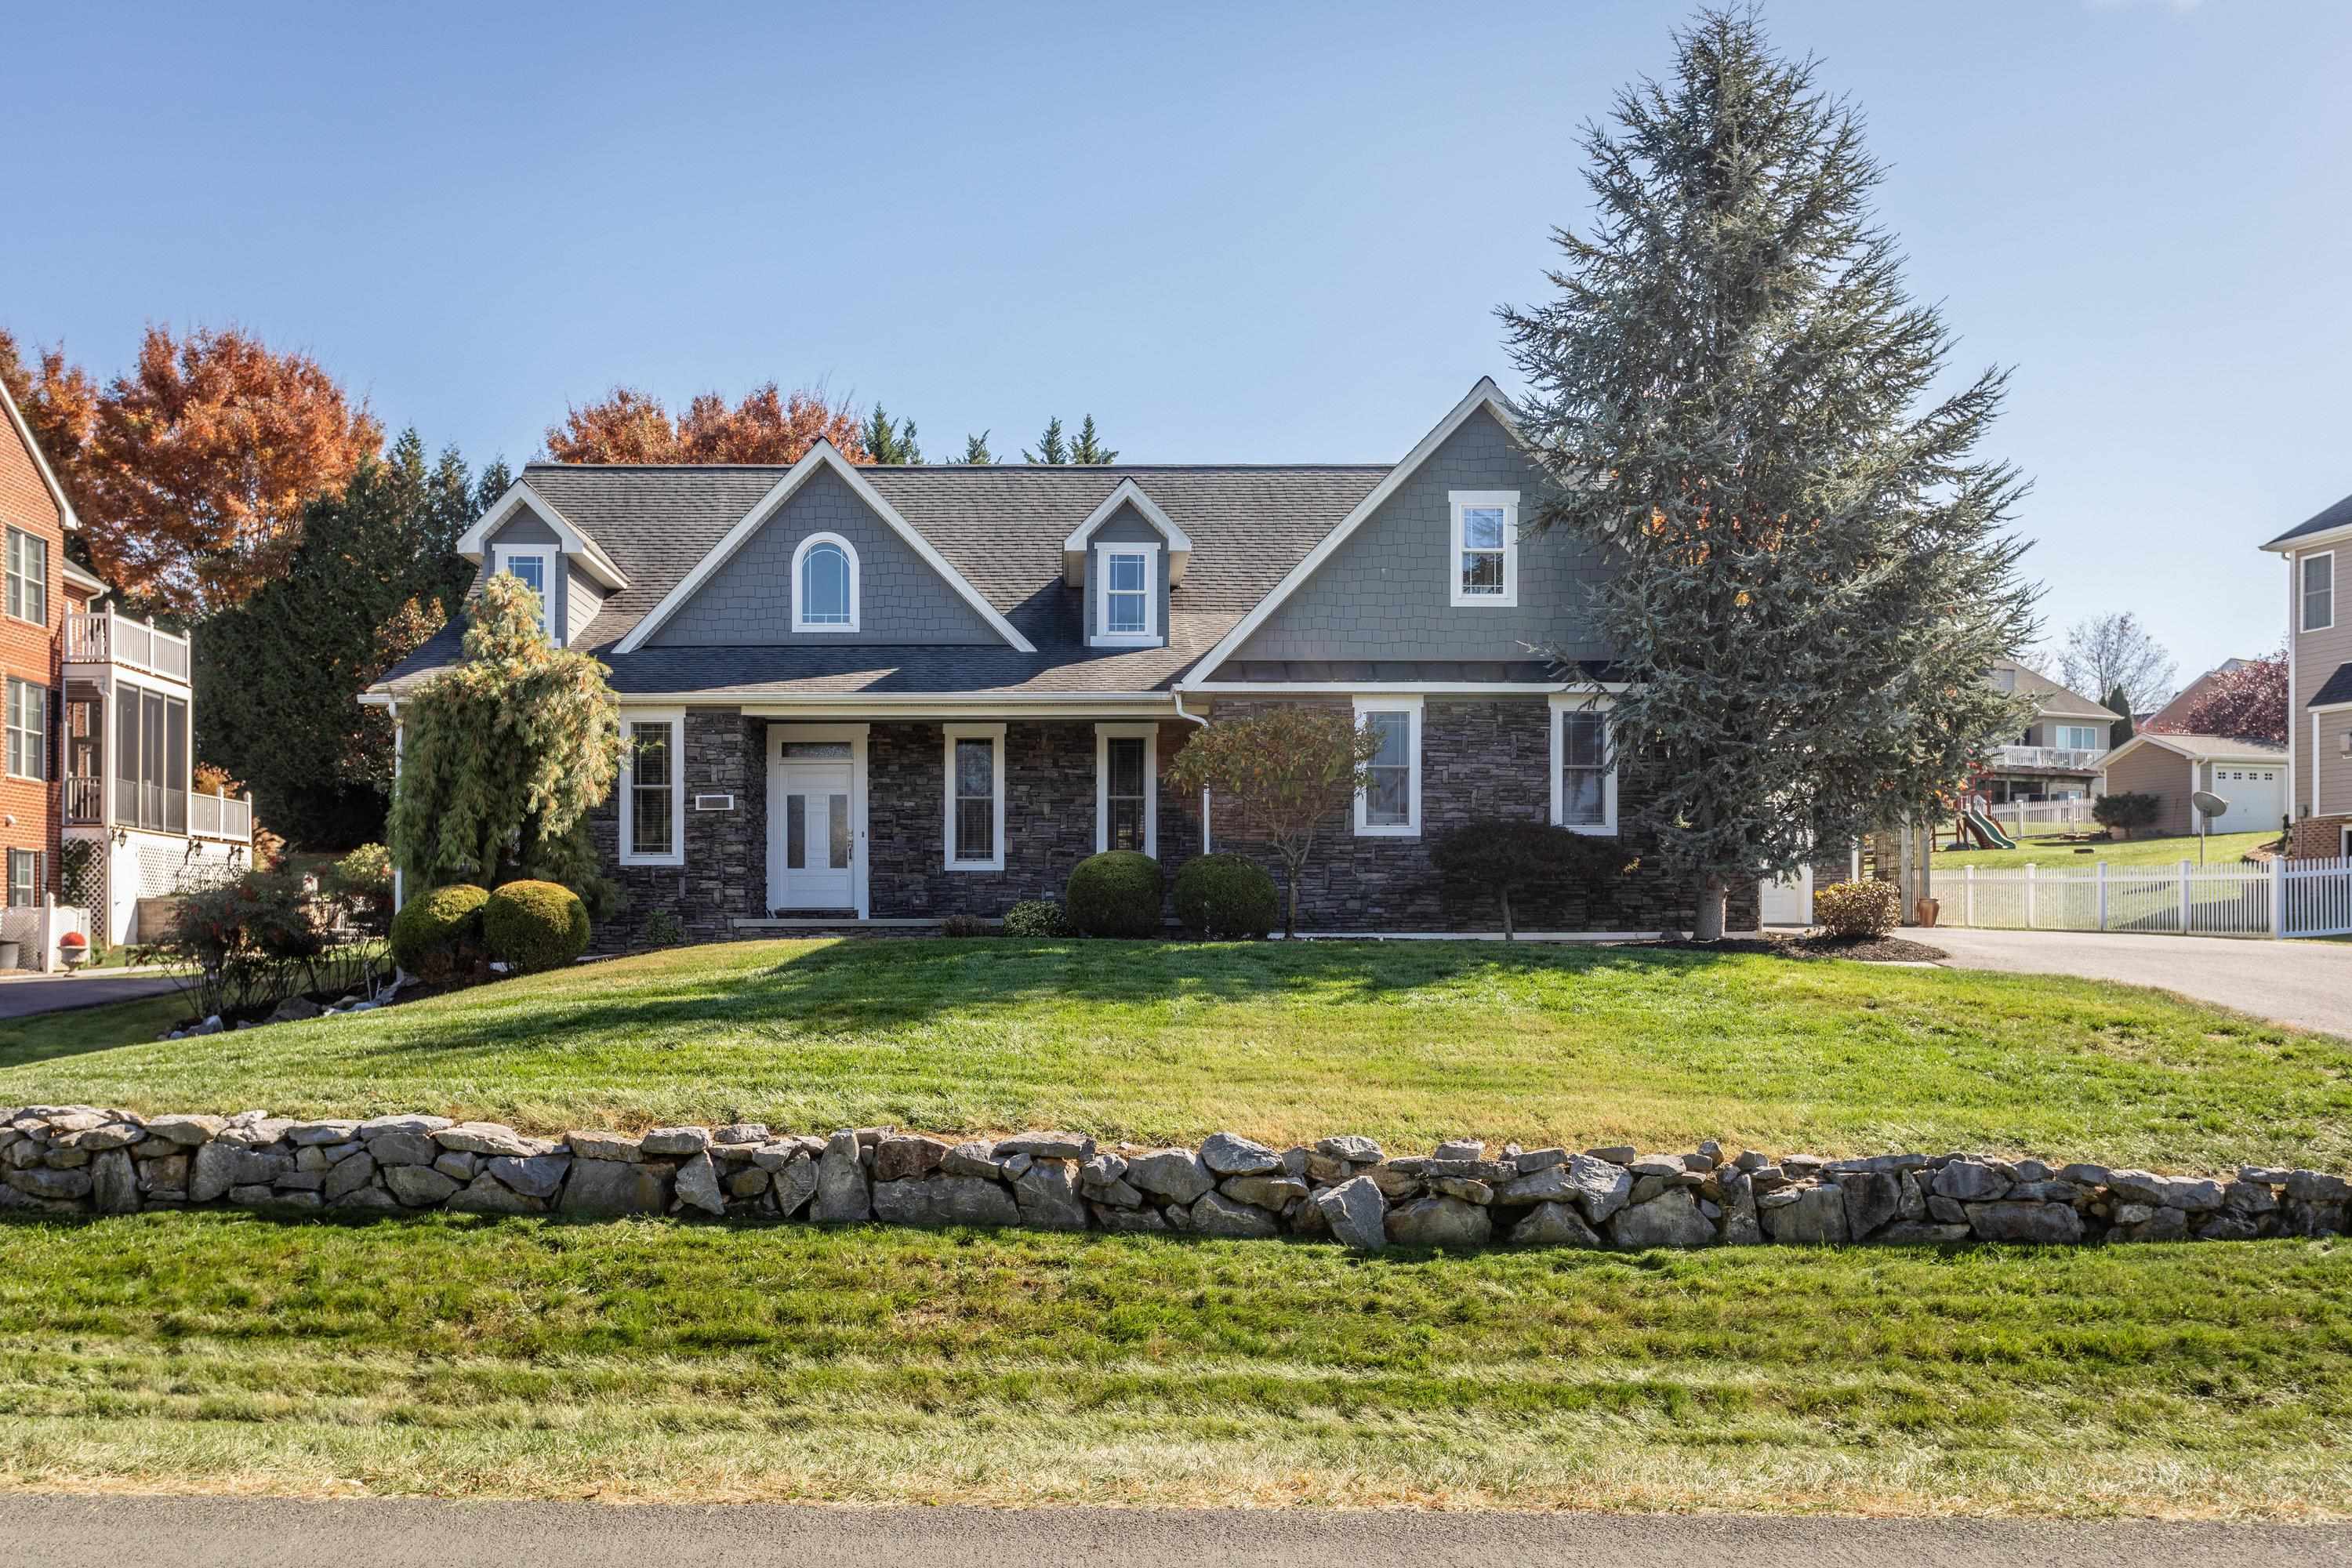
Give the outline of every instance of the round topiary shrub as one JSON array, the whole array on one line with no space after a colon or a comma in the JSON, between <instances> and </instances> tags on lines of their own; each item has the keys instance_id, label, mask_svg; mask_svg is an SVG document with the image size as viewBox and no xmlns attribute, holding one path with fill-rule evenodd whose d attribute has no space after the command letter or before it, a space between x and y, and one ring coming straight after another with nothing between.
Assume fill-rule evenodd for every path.
<instances>
[{"instance_id":1,"label":"round topiary shrub","mask_svg":"<svg viewBox=\"0 0 2352 1568\"><path fill-rule=\"evenodd\" d=\"M1060 906L1048 900L1024 900L1017 901L1008 909L1002 923L1007 935L1034 939L1064 937L1069 934L1069 928Z\"/></svg>"},{"instance_id":2,"label":"round topiary shrub","mask_svg":"<svg viewBox=\"0 0 2352 1568\"><path fill-rule=\"evenodd\" d=\"M554 882L525 879L504 884L491 893L482 911L483 940L492 958L505 963L512 973L528 973L569 964L585 950L591 935L590 921L581 898L569 889Z\"/></svg>"},{"instance_id":3,"label":"round topiary shrub","mask_svg":"<svg viewBox=\"0 0 2352 1568\"><path fill-rule=\"evenodd\" d=\"M1816 889L1813 900L1815 919L1832 935L1849 938L1883 936L1893 931L1901 921L1900 892L1895 883L1875 880L1842 882Z\"/></svg>"},{"instance_id":4,"label":"round topiary shrub","mask_svg":"<svg viewBox=\"0 0 2352 1568\"><path fill-rule=\"evenodd\" d=\"M1074 868L1066 888L1066 918L1076 933L1092 937L1139 938L1158 935L1161 929L1162 876L1157 860L1139 852L1114 850L1094 855Z\"/></svg>"},{"instance_id":5,"label":"round topiary shrub","mask_svg":"<svg viewBox=\"0 0 2352 1568\"><path fill-rule=\"evenodd\" d=\"M1177 918L1185 927L1213 940L1262 940L1281 919L1281 905L1274 880L1263 868L1241 855L1211 853L1185 862L1174 880L1173 903Z\"/></svg>"},{"instance_id":6,"label":"round topiary shrub","mask_svg":"<svg viewBox=\"0 0 2352 1568\"><path fill-rule=\"evenodd\" d=\"M389 941L394 958L403 971L428 981L443 981L480 956L483 910L491 896L486 889L467 883L435 889L407 900L392 921Z\"/></svg>"}]
</instances>

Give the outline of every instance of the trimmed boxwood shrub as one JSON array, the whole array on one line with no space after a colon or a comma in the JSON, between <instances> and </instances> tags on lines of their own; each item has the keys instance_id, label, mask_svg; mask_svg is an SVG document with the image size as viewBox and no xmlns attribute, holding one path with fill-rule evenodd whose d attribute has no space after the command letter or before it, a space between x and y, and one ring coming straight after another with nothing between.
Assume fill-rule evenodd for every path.
<instances>
[{"instance_id":1,"label":"trimmed boxwood shrub","mask_svg":"<svg viewBox=\"0 0 2352 1568\"><path fill-rule=\"evenodd\" d=\"M1162 875L1157 860L1139 852L1113 850L1100 853L1081 861L1072 871L1066 888L1066 909L1071 927L1082 936L1142 939L1161 932Z\"/></svg>"},{"instance_id":2,"label":"trimmed boxwood shrub","mask_svg":"<svg viewBox=\"0 0 2352 1568\"><path fill-rule=\"evenodd\" d=\"M503 884L490 894L481 914L484 941L492 958L505 963L512 973L528 973L569 964L585 950L592 931L585 907L579 896L560 883L524 879Z\"/></svg>"},{"instance_id":3,"label":"trimmed boxwood shrub","mask_svg":"<svg viewBox=\"0 0 2352 1568\"><path fill-rule=\"evenodd\" d=\"M1813 900L1815 919L1828 932L1840 937L1872 937L1886 935L1900 923L1900 893L1896 883L1878 880L1842 882L1816 889Z\"/></svg>"},{"instance_id":4,"label":"trimmed boxwood shrub","mask_svg":"<svg viewBox=\"0 0 2352 1568\"><path fill-rule=\"evenodd\" d=\"M1005 934L1025 938L1058 938L1069 935L1069 927L1060 906L1048 900L1025 900L1015 902L1006 912L1003 924Z\"/></svg>"},{"instance_id":5,"label":"trimmed boxwood shrub","mask_svg":"<svg viewBox=\"0 0 2352 1568\"><path fill-rule=\"evenodd\" d=\"M1181 867L1174 881L1173 902L1176 917L1185 927L1213 940L1263 939L1281 919L1281 905L1274 880L1263 868L1241 855L1212 854L1193 858Z\"/></svg>"},{"instance_id":6,"label":"trimmed boxwood shrub","mask_svg":"<svg viewBox=\"0 0 2352 1568\"><path fill-rule=\"evenodd\" d=\"M480 956L483 910L490 896L485 889L468 884L457 884L432 889L409 900L395 915L390 929L390 948L400 969L427 981L445 980L460 968L468 967Z\"/></svg>"}]
</instances>

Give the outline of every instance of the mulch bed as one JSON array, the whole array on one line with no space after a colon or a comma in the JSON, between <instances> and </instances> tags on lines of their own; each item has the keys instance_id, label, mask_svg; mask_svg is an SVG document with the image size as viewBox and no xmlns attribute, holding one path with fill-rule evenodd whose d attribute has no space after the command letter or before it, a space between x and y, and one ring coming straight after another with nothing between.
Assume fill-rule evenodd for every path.
<instances>
[{"instance_id":1,"label":"mulch bed","mask_svg":"<svg viewBox=\"0 0 2352 1568\"><path fill-rule=\"evenodd\" d=\"M1626 944L1637 947L1686 951L1717 954L1751 954L1799 960L1840 959L1864 962L1934 963L1948 959L1948 953L1937 947L1895 936L1848 938L1821 933L1801 936L1772 933L1758 937L1736 937L1707 943L1685 939Z\"/></svg>"}]
</instances>

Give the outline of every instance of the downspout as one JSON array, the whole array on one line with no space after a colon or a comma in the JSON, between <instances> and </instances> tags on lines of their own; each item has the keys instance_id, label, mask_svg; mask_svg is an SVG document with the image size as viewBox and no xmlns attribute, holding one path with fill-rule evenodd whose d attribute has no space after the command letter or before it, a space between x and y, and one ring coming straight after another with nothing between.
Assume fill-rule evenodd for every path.
<instances>
[{"instance_id":1,"label":"downspout","mask_svg":"<svg viewBox=\"0 0 2352 1568\"><path fill-rule=\"evenodd\" d=\"M1205 784L1201 797L1202 847L1201 853L1205 856L1212 853L1211 825L1210 812L1212 796ZM1185 711L1183 704L1184 694L1181 687L1171 688L1177 716L1181 720L1199 725L1205 731L1210 721L1206 717L1191 714Z\"/></svg>"},{"instance_id":2,"label":"downspout","mask_svg":"<svg viewBox=\"0 0 2352 1568\"><path fill-rule=\"evenodd\" d=\"M401 773L404 733L399 713L398 700L396 696L387 698L387 710L394 727L394 793L396 797ZM404 875L399 858L393 857L394 910L395 914L404 904Z\"/></svg>"}]
</instances>

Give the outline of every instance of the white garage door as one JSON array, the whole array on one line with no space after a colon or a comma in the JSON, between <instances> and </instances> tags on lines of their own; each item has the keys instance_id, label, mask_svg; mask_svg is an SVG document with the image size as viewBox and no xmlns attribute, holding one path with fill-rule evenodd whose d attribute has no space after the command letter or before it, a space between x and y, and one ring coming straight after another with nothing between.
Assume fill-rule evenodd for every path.
<instances>
[{"instance_id":1,"label":"white garage door","mask_svg":"<svg viewBox=\"0 0 2352 1568\"><path fill-rule=\"evenodd\" d=\"M2215 834L2273 830L2279 827L2284 812L2286 770L2284 763L2247 764L2223 763L2211 766L2208 788L2231 804L2228 813L2210 819L2206 830Z\"/></svg>"}]
</instances>

